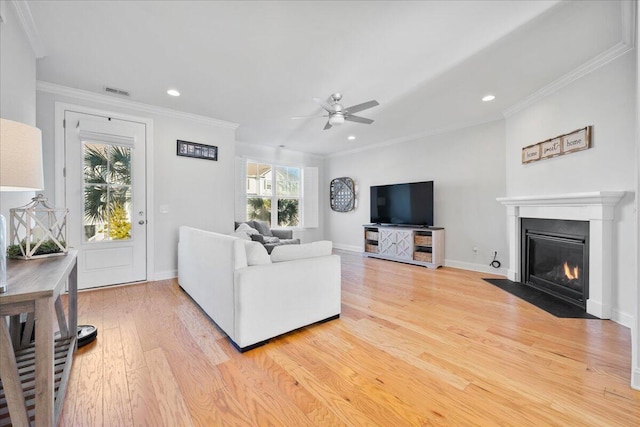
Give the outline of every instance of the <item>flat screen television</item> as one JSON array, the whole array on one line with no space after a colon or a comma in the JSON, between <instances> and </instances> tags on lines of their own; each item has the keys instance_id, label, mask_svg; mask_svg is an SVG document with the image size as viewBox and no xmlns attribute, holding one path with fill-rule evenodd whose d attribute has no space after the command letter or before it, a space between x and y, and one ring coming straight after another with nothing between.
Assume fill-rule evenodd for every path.
<instances>
[{"instance_id":1,"label":"flat screen television","mask_svg":"<svg viewBox=\"0 0 640 427\"><path fill-rule=\"evenodd\" d=\"M375 186L370 186L371 223L413 226L434 226L434 220L433 181L420 182Z\"/></svg>"}]
</instances>

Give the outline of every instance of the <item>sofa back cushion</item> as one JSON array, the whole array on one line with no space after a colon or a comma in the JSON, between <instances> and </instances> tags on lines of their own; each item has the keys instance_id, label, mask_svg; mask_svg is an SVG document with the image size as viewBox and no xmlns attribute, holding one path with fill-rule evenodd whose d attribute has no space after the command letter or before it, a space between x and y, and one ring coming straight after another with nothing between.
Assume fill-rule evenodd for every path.
<instances>
[{"instance_id":1,"label":"sofa back cushion","mask_svg":"<svg viewBox=\"0 0 640 427\"><path fill-rule=\"evenodd\" d=\"M271 259L267 251L263 245L257 242L251 241L244 241L245 245L247 264L249 266L265 264L271 264Z\"/></svg>"},{"instance_id":2,"label":"sofa back cushion","mask_svg":"<svg viewBox=\"0 0 640 427\"><path fill-rule=\"evenodd\" d=\"M264 236L273 237L273 235L270 227L268 223L263 221L255 220L247 222L251 227L256 229L260 234Z\"/></svg>"},{"instance_id":3,"label":"sofa back cushion","mask_svg":"<svg viewBox=\"0 0 640 427\"><path fill-rule=\"evenodd\" d=\"M318 241L312 243L297 245L288 245L276 246L271 253L271 262L280 262L331 255L332 251L332 241Z\"/></svg>"}]
</instances>

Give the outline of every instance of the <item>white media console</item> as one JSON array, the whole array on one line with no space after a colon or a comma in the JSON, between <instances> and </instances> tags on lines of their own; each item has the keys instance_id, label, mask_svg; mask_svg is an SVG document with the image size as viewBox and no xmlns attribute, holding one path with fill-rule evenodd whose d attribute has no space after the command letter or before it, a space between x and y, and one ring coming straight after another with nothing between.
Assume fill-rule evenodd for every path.
<instances>
[{"instance_id":1,"label":"white media console","mask_svg":"<svg viewBox=\"0 0 640 427\"><path fill-rule=\"evenodd\" d=\"M364 252L366 256L424 266L434 269L442 266L444 262L444 229L437 227L410 227L386 225L364 225Z\"/></svg>"}]
</instances>

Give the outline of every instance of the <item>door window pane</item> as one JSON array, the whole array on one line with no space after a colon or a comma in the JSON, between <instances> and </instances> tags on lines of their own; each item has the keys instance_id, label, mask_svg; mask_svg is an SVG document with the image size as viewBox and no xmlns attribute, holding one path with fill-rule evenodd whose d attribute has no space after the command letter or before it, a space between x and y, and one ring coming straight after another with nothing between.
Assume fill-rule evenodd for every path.
<instances>
[{"instance_id":1,"label":"door window pane","mask_svg":"<svg viewBox=\"0 0 640 427\"><path fill-rule=\"evenodd\" d=\"M127 147L83 142L82 146L83 156L83 192L84 206L83 225L84 231L83 236L84 242L118 240L126 240L131 238L131 148Z\"/></svg>"}]
</instances>

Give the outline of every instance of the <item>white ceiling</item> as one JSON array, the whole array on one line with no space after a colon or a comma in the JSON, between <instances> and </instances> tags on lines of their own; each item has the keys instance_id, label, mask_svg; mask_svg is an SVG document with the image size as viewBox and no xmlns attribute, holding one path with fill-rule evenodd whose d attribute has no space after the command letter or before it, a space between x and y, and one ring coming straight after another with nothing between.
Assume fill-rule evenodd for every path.
<instances>
[{"instance_id":1,"label":"white ceiling","mask_svg":"<svg viewBox=\"0 0 640 427\"><path fill-rule=\"evenodd\" d=\"M290 149L325 155L496 119L503 111L621 42L622 3L615 1L564 2L550 1L253 1L33 1L28 3L46 55L37 62L37 80L100 93L108 86L131 91L130 100L237 123L237 141L274 146L283 145ZM291 120L292 116L323 114L312 97L327 98L332 92L342 92L344 107L375 99L382 105L357 114L376 120L372 125L349 123L324 131L325 118ZM165 94L168 88L176 88L183 94L178 99ZM496 100L485 104L479 99L490 92L496 95ZM357 136L356 141L347 141L348 134Z\"/></svg>"}]
</instances>

